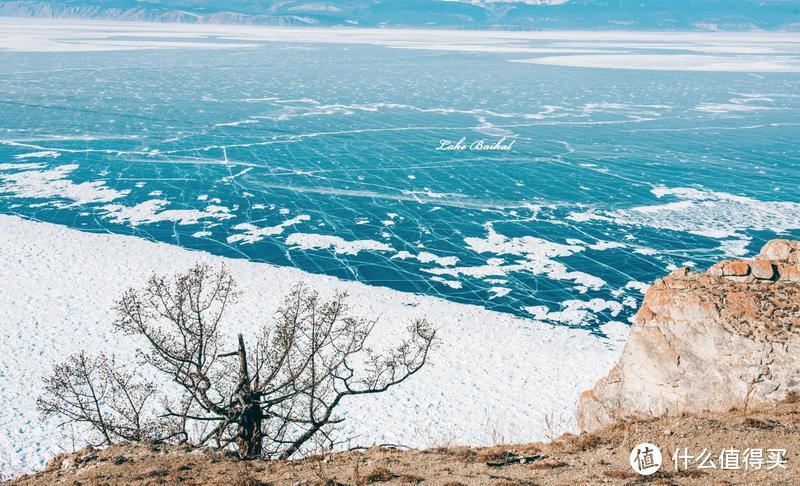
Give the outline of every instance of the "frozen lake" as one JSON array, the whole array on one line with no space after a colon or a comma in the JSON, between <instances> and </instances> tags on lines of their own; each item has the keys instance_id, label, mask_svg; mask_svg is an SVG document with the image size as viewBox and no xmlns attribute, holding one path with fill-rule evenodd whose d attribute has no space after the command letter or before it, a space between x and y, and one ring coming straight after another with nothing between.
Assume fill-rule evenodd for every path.
<instances>
[{"instance_id":1,"label":"frozen lake","mask_svg":"<svg viewBox=\"0 0 800 486\"><path fill-rule=\"evenodd\" d=\"M4 19L0 31L0 212L89 231L129 234L225 256L261 261L481 306L562 325L593 327L631 317L647 283L680 264L702 266L722 256L749 254L777 235L800 237L800 36L789 34L494 33L343 30L278 30L216 26L53 23ZM469 150L471 142L493 143L505 137L512 150ZM444 140L463 140L466 150L436 150Z\"/></svg>"}]
</instances>

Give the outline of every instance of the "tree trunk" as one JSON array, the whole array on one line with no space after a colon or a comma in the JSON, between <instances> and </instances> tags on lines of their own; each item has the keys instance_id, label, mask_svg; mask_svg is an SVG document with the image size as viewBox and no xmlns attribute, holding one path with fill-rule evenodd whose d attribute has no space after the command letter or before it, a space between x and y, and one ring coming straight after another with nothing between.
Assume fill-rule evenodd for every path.
<instances>
[{"instance_id":1,"label":"tree trunk","mask_svg":"<svg viewBox=\"0 0 800 486\"><path fill-rule=\"evenodd\" d=\"M239 450L239 453L242 458L248 459L260 457L262 450L262 443L263 437L261 427L261 423L263 419L263 415L259 402L248 403L242 413L241 419L238 425L237 438L236 442Z\"/></svg>"},{"instance_id":2,"label":"tree trunk","mask_svg":"<svg viewBox=\"0 0 800 486\"><path fill-rule=\"evenodd\" d=\"M241 457L249 459L259 457L262 452L262 446L263 436L261 426L263 418L259 395L253 392L250 382L245 345L243 335L238 334L239 345L238 354L240 366L238 392L235 396L239 400L238 413L236 443Z\"/></svg>"}]
</instances>

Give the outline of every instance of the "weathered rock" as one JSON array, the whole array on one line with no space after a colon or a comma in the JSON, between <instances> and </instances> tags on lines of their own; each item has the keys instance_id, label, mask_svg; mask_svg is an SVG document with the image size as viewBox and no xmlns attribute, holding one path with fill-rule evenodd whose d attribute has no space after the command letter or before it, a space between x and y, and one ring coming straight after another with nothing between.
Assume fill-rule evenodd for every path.
<instances>
[{"instance_id":1,"label":"weathered rock","mask_svg":"<svg viewBox=\"0 0 800 486\"><path fill-rule=\"evenodd\" d=\"M754 276L752 275L748 275L744 276L727 276L725 277L726 279L734 282L743 283L750 283L756 280Z\"/></svg>"},{"instance_id":2,"label":"weathered rock","mask_svg":"<svg viewBox=\"0 0 800 486\"><path fill-rule=\"evenodd\" d=\"M740 260L725 261L722 268L724 276L747 276L750 272L750 267L748 263L744 261Z\"/></svg>"},{"instance_id":3,"label":"weathered rock","mask_svg":"<svg viewBox=\"0 0 800 486\"><path fill-rule=\"evenodd\" d=\"M784 261L788 260L793 248L792 242L782 239L775 239L777 240L772 240L765 244L760 253L760 256L767 260Z\"/></svg>"},{"instance_id":4,"label":"weathered rock","mask_svg":"<svg viewBox=\"0 0 800 486\"><path fill-rule=\"evenodd\" d=\"M669 273L671 275L669 276L678 278L687 276L691 270L687 267L681 267Z\"/></svg>"},{"instance_id":5,"label":"weathered rock","mask_svg":"<svg viewBox=\"0 0 800 486\"><path fill-rule=\"evenodd\" d=\"M790 267L786 267L781 272L781 279L784 279L788 281L795 282L800 282L800 268Z\"/></svg>"},{"instance_id":6,"label":"weathered rock","mask_svg":"<svg viewBox=\"0 0 800 486\"><path fill-rule=\"evenodd\" d=\"M761 259L758 258L753 260L749 263L750 269L753 276L758 279L769 280L773 278L775 273L772 264L769 260Z\"/></svg>"},{"instance_id":7,"label":"weathered rock","mask_svg":"<svg viewBox=\"0 0 800 486\"><path fill-rule=\"evenodd\" d=\"M747 404L782 399L790 392L800 392L800 268L793 263L800 258L800 243L784 240L773 240L765 245L758 258L747 262L739 260L719 262L705 274L681 269L658 281L647 291L619 363L589 391L583 393L579 401L577 415L579 426L585 430L592 430L613 420L631 417L648 417L706 411L724 411Z\"/></svg>"}]
</instances>

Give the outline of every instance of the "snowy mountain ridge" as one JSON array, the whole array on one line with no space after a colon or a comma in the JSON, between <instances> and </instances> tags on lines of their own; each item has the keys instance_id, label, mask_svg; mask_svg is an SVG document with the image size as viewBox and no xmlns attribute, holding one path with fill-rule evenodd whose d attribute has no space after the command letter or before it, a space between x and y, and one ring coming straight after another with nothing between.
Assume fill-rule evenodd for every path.
<instances>
[{"instance_id":1,"label":"snowy mountain ridge","mask_svg":"<svg viewBox=\"0 0 800 486\"><path fill-rule=\"evenodd\" d=\"M240 2L199 0L64 0L54 1L32 0L0 1L0 16L92 19L138 21L298 26L422 27L431 28L530 30L555 29L672 30L800 30L800 2L784 0L710 0L702 3L690 0L659 1L655 0L479 0L331 0L327 1L281 0L245 0Z\"/></svg>"}]
</instances>

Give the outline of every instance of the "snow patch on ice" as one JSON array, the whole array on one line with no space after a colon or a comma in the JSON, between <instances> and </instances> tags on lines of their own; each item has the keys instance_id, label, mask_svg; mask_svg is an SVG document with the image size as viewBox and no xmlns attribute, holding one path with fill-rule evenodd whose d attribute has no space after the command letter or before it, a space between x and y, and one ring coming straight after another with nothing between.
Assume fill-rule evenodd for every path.
<instances>
[{"instance_id":1,"label":"snow patch on ice","mask_svg":"<svg viewBox=\"0 0 800 486\"><path fill-rule=\"evenodd\" d=\"M490 222L485 225L488 234L485 238L469 237L465 239L467 246L477 253L490 253L498 255L511 255L520 257L524 259L507 265L489 263L485 265L474 267L461 267L448 270L451 275L461 274L475 276L499 276L514 272L525 271L535 274L545 274L550 279L574 281L578 285L594 289L602 287L606 282L599 278L583 272L569 270L567 266L553 259L559 257L567 257L584 250L584 246L562 244L531 236L509 238L497 232ZM428 272L441 274L445 272L432 269Z\"/></svg>"},{"instance_id":2,"label":"snow patch on ice","mask_svg":"<svg viewBox=\"0 0 800 486\"><path fill-rule=\"evenodd\" d=\"M648 289L649 289L650 285L642 282L636 281L629 281L624 288L627 289L635 290L644 295Z\"/></svg>"},{"instance_id":3,"label":"snow patch on ice","mask_svg":"<svg viewBox=\"0 0 800 486\"><path fill-rule=\"evenodd\" d=\"M43 170L23 170L19 172L7 173L0 173L0 193L12 194L17 197L34 199L55 198L64 199L70 201L69 205L79 205L110 202L129 194L128 190L120 191L107 187L105 181L90 181L79 183L74 182L67 177L80 166L76 164L66 164ZM62 202L54 201L53 206L64 206ZM19 169L20 165L10 167L14 164L7 164L6 167ZM38 167L27 166L23 169L37 169Z\"/></svg>"},{"instance_id":4,"label":"snow patch on ice","mask_svg":"<svg viewBox=\"0 0 800 486\"><path fill-rule=\"evenodd\" d=\"M545 306L530 306L525 308L536 320L546 320L574 326L591 324L598 313L607 311L610 316L615 317L623 310L623 304L615 301L609 301L599 298L594 298L588 301L584 301L575 299L566 300L561 303L562 309L558 311L551 311Z\"/></svg>"},{"instance_id":5,"label":"snow patch on ice","mask_svg":"<svg viewBox=\"0 0 800 486\"><path fill-rule=\"evenodd\" d=\"M15 159L42 158L55 158L61 156L60 152L56 151L51 151L40 151L27 153L23 154L19 154L14 156Z\"/></svg>"},{"instance_id":6,"label":"snow patch on ice","mask_svg":"<svg viewBox=\"0 0 800 486\"><path fill-rule=\"evenodd\" d=\"M721 247L727 256L739 256L746 253L746 245L749 239L744 233L748 231L770 231L779 233L800 228L800 203L785 201L762 201L749 197L708 190L700 187L677 187L673 188L658 186L651 190L657 198L672 197L679 200L661 204L645 205L622 210L610 211L591 210L571 213L567 219L582 222L594 220L614 223L623 226L640 226L677 231L723 240ZM638 248L634 252L647 254L648 249Z\"/></svg>"},{"instance_id":7,"label":"snow patch on ice","mask_svg":"<svg viewBox=\"0 0 800 486\"><path fill-rule=\"evenodd\" d=\"M462 283L458 281L448 280L441 277L433 276L435 277L431 277L431 280L445 285L449 287L454 289L458 289L462 288Z\"/></svg>"},{"instance_id":8,"label":"snow patch on ice","mask_svg":"<svg viewBox=\"0 0 800 486\"><path fill-rule=\"evenodd\" d=\"M230 235L226 238L229 243L233 243L241 241L244 244L251 244L261 240L267 237L282 234L286 228L307 221L311 219L309 215L302 214L287 220L277 225L269 227L259 227L250 223L242 223L235 226L231 229L244 231L243 233Z\"/></svg>"},{"instance_id":9,"label":"snow patch on ice","mask_svg":"<svg viewBox=\"0 0 800 486\"><path fill-rule=\"evenodd\" d=\"M46 165L41 163L0 163L0 171L13 170L27 170L42 169L46 167Z\"/></svg>"},{"instance_id":10,"label":"snow patch on ice","mask_svg":"<svg viewBox=\"0 0 800 486\"><path fill-rule=\"evenodd\" d=\"M318 249L330 249L339 254L355 255L362 251L395 251L392 247L384 243L373 240L346 240L338 236L307 233L293 233L286 238L286 244L295 249L303 250Z\"/></svg>"},{"instance_id":11,"label":"snow patch on ice","mask_svg":"<svg viewBox=\"0 0 800 486\"><path fill-rule=\"evenodd\" d=\"M613 241L597 240L595 243L588 245L588 248L600 251L609 249L622 248L626 247L626 245L622 243Z\"/></svg>"},{"instance_id":12,"label":"snow patch on ice","mask_svg":"<svg viewBox=\"0 0 800 486\"><path fill-rule=\"evenodd\" d=\"M109 218L112 222L120 224L127 223L133 226L169 221L176 222L181 225L190 225L197 224L203 219L213 219L222 220L234 217L227 208L219 206L208 206L205 210L189 209L162 209L170 204L168 200L152 199L133 206L127 206L116 204L102 207L106 212L105 217Z\"/></svg>"},{"instance_id":13,"label":"snow patch on ice","mask_svg":"<svg viewBox=\"0 0 800 486\"><path fill-rule=\"evenodd\" d=\"M252 119L245 119L247 120L242 120L233 122L217 123L213 125L216 127L235 127L240 126L246 124L258 123L258 120Z\"/></svg>"},{"instance_id":14,"label":"snow patch on ice","mask_svg":"<svg viewBox=\"0 0 800 486\"><path fill-rule=\"evenodd\" d=\"M491 300L497 298L502 297L510 293L511 289L504 287L491 287L489 290L493 295L488 298Z\"/></svg>"},{"instance_id":15,"label":"snow patch on ice","mask_svg":"<svg viewBox=\"0 0 800 486\"><path fill-rule=\"evenodd\" d=\"M769 107L740 103L701 103L694 108L697 111L715 114L725 114L743 112L749 112L773 109Z\"/></svg>"},{"instance_id":16,"label":"snow patch on ice","mask_svg":"<svg viewBox=\"0 0 800 486\"><path fill-rule=\"evenodd\" d=\"M452 266L458 263L459 258L454 256L441 257L429 252L423 251L415 255L407 251L401 251L392 256L392 259L403 259L401 260L411 259L416 260L422 263L434 263L441 266Z\"/></svg>"},{"instance_id":17,"label":"snow patch on ice","mask_svg":"<svg viewBox=\"0 0 800 486\"><path fill-rule=\"evenodd\" d=\"M800 59L792 56L756 56L748 55L726 56L691 54L593 54L586 55L550 56L518 60L512 60L512 62L573 67L670 71L742 72L784 72L789 73L800 72Z\"/></svg>"}]
</instances>

